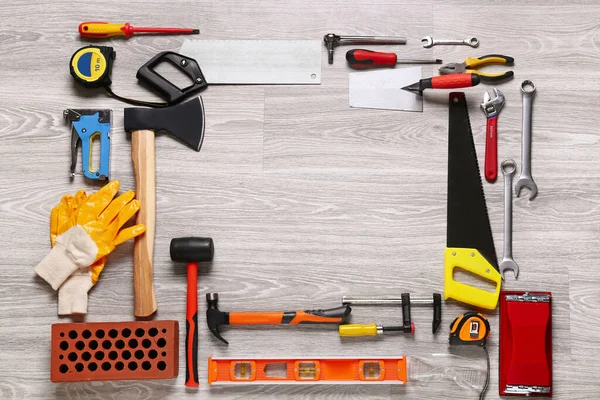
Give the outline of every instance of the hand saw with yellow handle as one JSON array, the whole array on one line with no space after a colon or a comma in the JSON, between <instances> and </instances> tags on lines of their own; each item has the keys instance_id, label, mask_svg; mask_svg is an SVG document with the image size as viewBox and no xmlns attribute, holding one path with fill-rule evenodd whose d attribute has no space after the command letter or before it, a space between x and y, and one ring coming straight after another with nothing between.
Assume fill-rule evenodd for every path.
<instances>
[{"instance_id":1,"label":"hand saw with yellow handle","mask_svg":"<svg viewBox=\"0 0 600 400\"><path fill-rule=\"evenodd\" d=\"M499 298L502 279L498 269L498 262L493 240L471 128L465 96L463 92L454 92L449 94L448 182L447 225L447 243L444 259L444 296L446 300L450 298L485 309L495 309ZM458 268L492 282L496 289L492 292L454 280L454 273Z\"/></svg>"}]
</instances>

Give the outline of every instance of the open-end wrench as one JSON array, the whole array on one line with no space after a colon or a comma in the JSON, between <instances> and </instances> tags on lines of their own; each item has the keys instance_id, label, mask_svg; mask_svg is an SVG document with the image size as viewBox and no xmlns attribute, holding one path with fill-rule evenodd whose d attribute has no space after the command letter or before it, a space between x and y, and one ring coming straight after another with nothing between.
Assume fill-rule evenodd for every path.
<instances>
[{"instance_id":1,"label":"open-end wrench","mask_svg":"<svg viewBox=\"0 0 600 400\"><path fill-rule=\"evenodd\" d=\"M515 193L518 198L522 188L526 186L529 190L529 200L533 200L537 196L538 189L531 175L531 161L532 125L532 103L534 95L536 89L534 83L528 80L524 80L521 85L522 99L522 144L521 167L521 174L515 186Z\"/></svg>"},{"instance_id":2,"label":"open-end wrench","mask_svg":"<svg viewBox=\"0 0 600 400\"><path fill-rule=\"evenodd\" d=\"M430 36L426 36L421 40L424 48L430 48L436 45L467 45L475 48L479 46L479 42L477 38L473 37L467 39L461 40L435 40Z\"/></svg>"},{"instance_id":3,"label":"open-end wrench","mask_svg":"<svg viewBox=\"0 0 600 400\"><path fill-rule=\"evenodd\" d=\"M513 260L512 249L512 186L513 176L516 170L516 165L515 161L511 159L507 159L502 162L501 167L504 178L504 202L505 206L504 215L504 248L502 261L499 265L499 270L504 280L504 273L508 270L512 270L516 279L518 278L519 270L518 264Z\"/></svg>"}]
</instances>

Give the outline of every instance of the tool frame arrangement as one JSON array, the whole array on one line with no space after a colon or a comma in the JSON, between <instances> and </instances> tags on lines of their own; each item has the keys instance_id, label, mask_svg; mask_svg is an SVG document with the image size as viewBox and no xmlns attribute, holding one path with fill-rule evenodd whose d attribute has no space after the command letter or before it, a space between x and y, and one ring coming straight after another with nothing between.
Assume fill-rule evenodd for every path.
<instances>
[{"instance_id":1,"label":"tool frame arrangement","mask_svg":"<svg viewBox=\"0 0 600 400\"><path fill-rule=\"evenodd\" d=\"M155 133L166 132L199 153L205 138L206 122L204 103L198 93L215 84L206 78L197 59L168 50L160 52L140 67L135 77L164 102L134 99L113 93L111 72L117 55L112 47L93 44L75 50L68 63L71 76L81 89L102 89L112 98L137 107L124 108L123 128L130 136L136 190L117 195L121 184L110 172L110 137L115 119L113 109L66 108L62 115L71 127L71 155L70 178L76 178L77 148L81 141L83 177L89 181L106 183L92 195L83 190L64 195L50 215L51 251L35 268L35 272L59 293L59 315L86 314L88 290L96 284L109 255L119 245L133 238L133 316L144 321L116 322L60 323L52 325L50 377L53 382L123 379L171 379L179 375L179 321L152 320L159 306L153 281L156 222L156 194ZM226 325L290 325L309 325L311 330L333 331L337 328L341 341L390 333L390 340L419 340L411 315L413 307L433 307L431 335L436 335L443 320L442 300L461 303L478 311L466 310L449 325L448 346L469 346L483 349L487 366L485 383L476 388L479 399L483 399L490 384L489 341L500 343L500 394L515 396L552 396L552 327L551 292L501 290L510 278L505 272L512 271L516 282L520 270L512 255L512 193L518 197L526 187L531 202L539 193L531 175L532 149L532 113L535 85L527 79L520 86L523 107L521 175L513 187L513 179L519 164L507 158L500 165L504 180L504 252L502 262L498 262L465 92L448 93L447 233L445 250L440 242L440 276L444 275L443 294L356 294L343 296L341 304L331 304L328 308L281 311L221 311L218 307L219 293L206 292L206 326L216 339L207 344L211 346L228 345L220 329ZM306 356L302 355L208 358L208 385L279 384L411 384L408 360L423 353L383 357ZM170 244L170 260L187 265L185 356L186 387L201 386L198 360L198 335L198 272L215 258L215 245L211 237L174 237ZM441 65L439 74L402 87L404 94L426 102L430 90L471 88L480 84L509 84L515 72L487 73L479 69L490 64L515 65L515 58L496 53ZM481 107L486 119L483 178L492 185L498 176L498 116L509 98L495 87L484 92ZM397 64L441 64L443 60L426 58L408 59L367 49L349 49L345 55L349 67L357 70L389 68L400 75L404 72ZM161 28L136 28L127 23L84 22L78 27L81 37L97 39L118 36L128 38L134 34L199 34L199 29ZM406 37L339 35L330 33L323 35L324 54L333 65L335 48L345 45L406 45ZM350 323L352 307L385 306L401 308L401 323L383 325L379 322ZM155 70L162 63L170 64L190 79L190 86L178 87ZM421 41L425 49L434 46L480 46L479 39L441 40L426 36ZM460 269L494 284L492 292L458 280L454 274ZM493 329L485 314L494 311L500 302L500 329ZM93 140L100 140L99 168L92 168ZM320 84L320 70L312 82L302 75L305 84ZM305 41L298 48L310 49L313 43ZM529 368L530 362L538 366L534 374ZM482 354L472 353L472 359L480 359ZM135 226L126 225L135 216Z\"/></svg>"}]
</instances>

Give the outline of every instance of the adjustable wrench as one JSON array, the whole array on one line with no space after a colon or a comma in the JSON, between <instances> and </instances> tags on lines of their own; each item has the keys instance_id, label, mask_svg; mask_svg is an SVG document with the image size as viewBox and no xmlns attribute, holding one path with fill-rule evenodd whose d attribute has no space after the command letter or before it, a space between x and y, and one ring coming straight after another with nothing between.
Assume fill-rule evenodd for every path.
<instances>
[{"instance_id":1,"label":"adjustable wrench","mask_svg":"<svg viewBox=\"0 0 600 400\"><path fill-rule=\"evenodd\" d=\"M471 47L475 48L479 46L479 42L477 38L473 37L467 39L461 40L435 40L430 36L426 36L421 40L424 48L430 48L436 45L467 45Z\"/></svg>"},{"instance_id":2,"label":"adjustable wrench","mask_svg":"<svg viewBox=\"0 0 600 400\"><path fill-rule=\"evenodd\" d=\"M521 85L523 114L522 119L522 137L521 174L515 186L516 197L520 197L521 188L526 187L530 190L529 200L533 200L536 196L538 192L537 186L534 181L531 175L531 154L532 132L531 128L532 124L532 103L536 88L532 81L524 80Z\"/></svg>"},{"instance_id":3,"label":"adjustable wrench","mask_svg":"<svg viewBox=\"0 0 600 400\"><path fill-rule=\"evenodd\" d=\"M494 94L494 98L490 98L489 92L485 91L484 100L481 106L482 109L487 118L486 129L486 142L484 168L484 173L486 180L490 183L496 182L498 161L497 154L497 122L498 116L505 102L505 98L502 92L493 87Z\"/></svg>"},{"instance_id":4,"label":"adjustable wrench","mask_svg":"<svg viewBox=\"0 0 600 400\"><path fill-rule=\"evenodd\" d=\"M516 167L515 161L511 159L507 159L502 162L501 166L504 177L504 181L505 185L504 190L504 202L505 206L504 217L504 244L503 257L499 267L500 272L504 280L504 272L512 269L515 279L518 279L519 267L513 259L512 252L512 182Z\"/></svg>"}]
</instances>

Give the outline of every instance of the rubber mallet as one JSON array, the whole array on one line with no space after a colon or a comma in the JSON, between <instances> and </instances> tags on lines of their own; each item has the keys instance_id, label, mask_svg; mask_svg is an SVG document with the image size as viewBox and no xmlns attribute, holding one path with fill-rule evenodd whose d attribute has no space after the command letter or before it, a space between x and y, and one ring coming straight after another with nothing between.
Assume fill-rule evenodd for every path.
<instances>
[{"instance_id":1,"label":"rubber mallet","mask_svg":"<svg viewBox=\"0 0 600 400\"><path fill-rule=\"evenodd\" d=\"M170 245L170 255L172 260L176 262L187 262L187 293L186 316L186 381L185 385L190 387L199 386L198 379L197 357L198 342L197 317L198 307L197 286L198 262L208 261L212 261L214 253L214 246L212 238L190 237L172 239Z\"/></svg>"}]
</instances>

